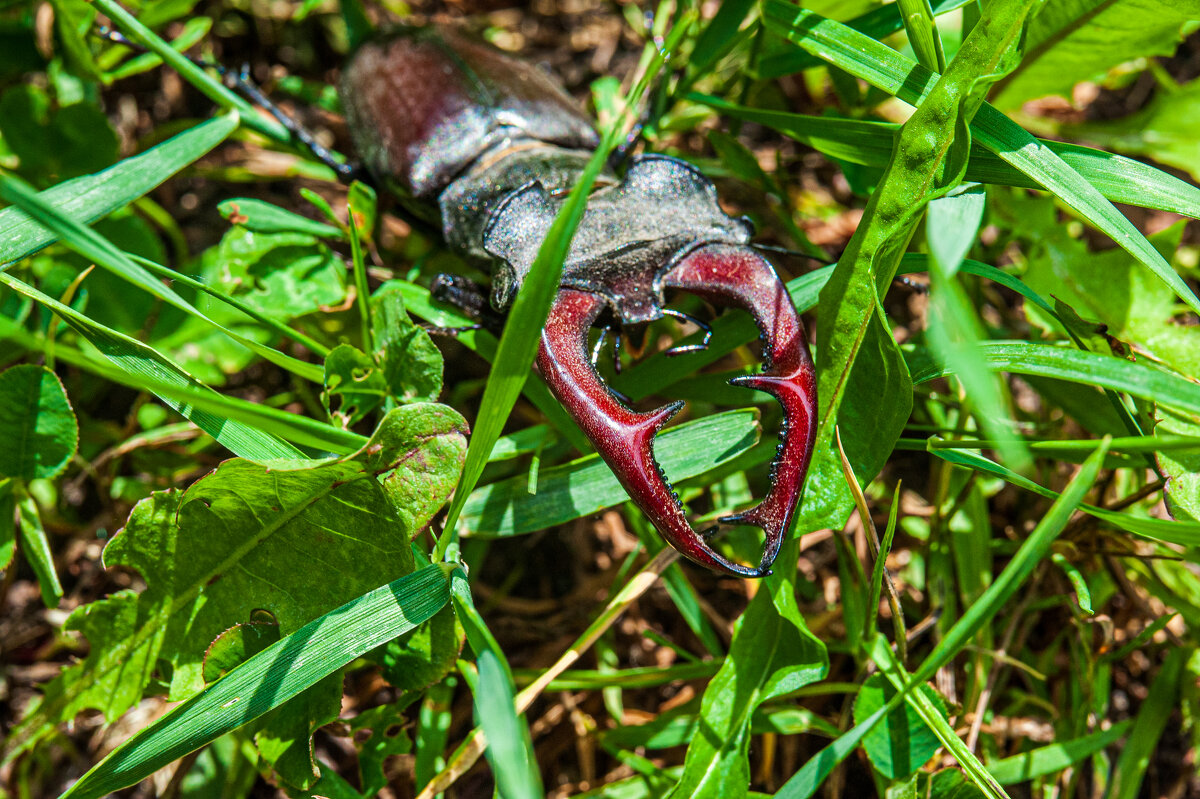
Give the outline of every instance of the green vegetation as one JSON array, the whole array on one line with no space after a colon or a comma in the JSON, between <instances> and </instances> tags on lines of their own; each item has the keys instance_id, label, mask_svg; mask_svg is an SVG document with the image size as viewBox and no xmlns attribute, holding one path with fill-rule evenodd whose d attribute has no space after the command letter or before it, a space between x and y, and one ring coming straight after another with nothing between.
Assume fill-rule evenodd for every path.
<instances>
[{"instance_id":1,"label":"green vegetation","mask_svg":"<svg viewBox=\"0 0 1200 799\"><path fill-rule=\"evenodd\" d=\"M429 329L470 323L428 293L438 271L487 278L363 183L345 187L278 123L228 87L210 64L241 64L302 120L347 151L329 78L367 25L428 20L434 3L49 0L0 4L0 734L0 796L374 796L811 797L1200 797L1194 762L1200 742L1200 252L1198 0L916 0L664 2L654 9L594 1L518 10L456 2L460 25L557 72L597 116L603 143L548 234L501 337L479 329L435 341ZM804 499L771 576L759 582L722 578L679 563L529 367L571 236L606 158L640 121L646 147L695 162L767 243L810 327L818 373L819 427ZM662 350L701 338L667 319L651 327L646 355L599 368L633 402L688 399L689 413L660 436L656 453L699 529L765 493L781 415L766 395L728 389L727 379L757 369L754 324L737 313L716 318L708 350L667 360ZM757 563L756 531L739 527L714 543L730 559ZM102 36L109 25L137 47Z\"/></svg>"}]
</instances>

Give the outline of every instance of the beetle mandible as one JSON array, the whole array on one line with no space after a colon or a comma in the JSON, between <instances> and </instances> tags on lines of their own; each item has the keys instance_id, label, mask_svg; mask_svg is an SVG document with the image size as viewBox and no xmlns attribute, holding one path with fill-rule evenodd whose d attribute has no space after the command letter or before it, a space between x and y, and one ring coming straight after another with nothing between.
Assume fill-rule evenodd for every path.
<instances>
[{"instance_id":1,"label":"beetle mandible","mask_svg":"<svg viewBox=\"0 0 1200 799\"><path fill-rule=\"evenodd\" d=\"M723 213L712 183L687 162L659 154L633 158L622 175L607 171L597 183L565 259L560 288L541 337L535 367L634 500L668 543L689 559L718 572L747 577L768 575L800 495L812 451L816 414L815 376L803 328L786 290L770 263L750 247L750 223ZM342 71L340 94L351 135L365 166L379 186L393 192L409 212L440 226L449 245L461 253L492 262L491 305L503 313L511 304L556 213L599 142L592 124L560 86L535 67L447 27L429 26L397 30L360 44ZM664 316L666 290L690 292L717 306L739 306L752 313L763 340L764 372L735 378L731 383L768 392L781 403L784 413L779 448L771 467L772 489L758 506L719 521L761 527L767 536L759 565L751 568L729 561L687 522L681 504L654 458L652 440L659 429L683 406L680 401L647 413L631 411L603 381L587 354L587 333L602 317L630 332Z\"/></svg>"}]
</instances>

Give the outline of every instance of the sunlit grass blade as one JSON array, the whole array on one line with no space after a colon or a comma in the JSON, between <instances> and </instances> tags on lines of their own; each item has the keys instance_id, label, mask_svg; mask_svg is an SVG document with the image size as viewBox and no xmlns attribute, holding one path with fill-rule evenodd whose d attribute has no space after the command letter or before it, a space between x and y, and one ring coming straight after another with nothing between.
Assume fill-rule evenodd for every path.
<instances>
[{"instance_id":1,"label":"sunlit grass blade","mask_svg":"<svg viewBox=\"0 0 1200 799\"><path fill-rule=\"evenodd\" d=\"M849 27L875 40L881 40L903 28L900 6L896 3L889 3L844 23ZM775 53L761 60L755 70L759 78L777 78L823 64L820 58L803 50ZM971 3L973 0L937 0L931 4L933 15L938 16L948 13Z\"/></svg>"},{"instance_id":2,"label":"sunlit grass blade","mask_svg":"<svg viewBox=\"0 0 1200 799\"><path fill-rule=\"evenodd\" d=\"M595 454L540 471L537 494L527 491L528 478L523 475L477 488L464 504L462 519L466 534L484 537L501 537L528 533L588 515L628 500L628 496L609 467ZM655 441L656 458L672 482L677 483L704 473L746 452L759 441L758 410L741 408L667 429Z\"/></svg>"},{"instance_id":3,"label":"sunlit grass blade","mask_svg":"<svg viewBox=\"0 0 1200 799\"><path fill-rule=\"evenodd\" d=\"M412 629L430 618L448 602L450 565L431 565L370 592L310 622L242 664L195 697L180 704L163 717L137 733L88 772L62 795L62 799L90 799L132 785L169 763L272 710L361 655Z\"/></svg>"},{"instance_id":4,"label":"sunlit grass blade","mask_svg":"<svg viewBox=\"0 0 1200 799\"><path fill-rule=\"evenodd\" d=\"M1079 503L1080 510L1117 528L1154 540L1186 546L1200 546L1200 522L1154 518L1109 510L1085 503ZM930 451L944 460L979 472L997 476L1028 491L1052 499L1057 498L1059 494L988 459L977 453L954 449L942 449L931 446Z\"/></svg>"},{"instance_id":5,"label":"sunlit grass blade","mask_svg":"<svg viewBox=\"0 0 1200 799\"><path fill-rule=\"evenodd\" d=\"M971 132L977 141L1062 200L1090 223L1104 232L1160 278L1193 310L1200 314L1200 301L1183 280L1140 232L1087 181L1046 146L1002 113L985 103L979 110L971 124ZM763 0L764 23L772 30L822 59L915 106L919 106L937 82L938 75L888 47L845 26L780 0Z\"/></svg>"},{"instance_id":6,"label":"sunlit grass blade","mask_svg":"<svg viewBox=\"0 0 1200 799\"><path fill-rule=\"evenodd\" d=\"M1192 413L1200 413L1200 386L1180 375L1139 361L1132 361L1073 348L1020 341L990 341L981 343L978 348L978 357L987 368L997 371L1053 378L1115 390ZM928 365L915 370L912 374L914 385L951 374L946 368Z\"/></svg>"},{"instance_id":7,"label":"sunlit grass blade","mask_svg":"<svg viewBox=\"0 0 1200 799\"><path fill-rule=\"evenodd\" d=\"M906 682L898 686L898 692L886 705L844 734L807 762L776 794L776 799L807 799L813 795L834 767L853 751L865 734L889 712L916 693L911 689L929 679L963 649L976 634L1012 596L1047 554L1050 546L1062 530L1095 481L1107 450L1107 441L1098 442L1097 450L1076 475L996 579L953 625Z\"/></svg>"},{"instance_id":8,"label":"sunlit grass blade","mask_svg":"<svg viewBox=\"0 0 1200 799\"><path fill-rule=\"evenodd\" d=\"M1072 740L1057 742L987 764L988 771L1002 786L1024 782L1061 771L1121 739L1133 724L1132 719L1116 723L1108 729Z\"/></svg>"},{"instance_id":9,"label":"sunlit grass blade","mask_svg":"<svg viewBox=\"0 0 1200 799\"><path fill-rule=\"evenodd\" d=\"M119 382L131 383L134 387L158 392L167 387L212 396L217 401L226 399L189 375L156 350L130 337L97 323L74 309L61 303L5 273L0 273L0 283L32 299L57 314L115 365L109 379L128 376ZM189 402L182 402L163 392L158 395L168 405L190 420L236 455L256 460L304 458L300 451L275 436L256 427L216 415ZM94 371L102 371L98 363Z\"/></svg>"},{"instance_id":10,"label":"sunlit grass blade","mask_svg":"<svg viewBox=\"0 0 1200 799\"><path fill-rule=\"evenodd\" d=\"M237 333L212 320L189 302L159 280L148 270L95 231L62 214L59 210L48 205L24 182L12 176L0 176L0 197L14 203L36 220L59 236L63 243L97 265L194 317L206 322L265 359L305 379L319 383L323 381L323 370L320 366L299 360Z\"/></svg>"},{"instance_id":11,"label":"sunlit grass blade","mask_svg":"<svg viewBox=\"0 0 1200 799\"><path fill-rule=\"evenodd\" d=\"M82 224L88 224L126 205L149 192L180 170L204 156L227 137L238 125L237 114L227 114L205 121L138 155L125 159L103 171L65 181L36 195L46 204ZM9 207L0 211L0 269L33 253L56 240L56 234L40 224L19 208Z\"/></svg>"},{"instance_id":12,"label":"sunlit grass blade","mask_svg":"<svg viewBox=\"0 0 1200 799\"><path fill-rule=\"evenodd\" d=\"M900 124L895 123L808 115L742 106L708 94L690 93L687 99L707 105L727 116L759 123L841 161L882 169L889 161ZM1200 218L1200 188L1152 166L1130 158L1079 145L1037 138L1040 145L1049 149L1096 188L1108 200ZM1042 190L1041 184L977 143L973 143L964 180Z\"/></svg>"},{"instance_id":13,"label":"sunlit grass blade","mask_svg":"<svg viewBox=\"0 0 1200 799\"><path fill-rule=\"evenodd\" d=\"M221 107L238 111L241 122L249 128L278 142L291 143L291 135L280 123L265 116L246 101L175 49L168 43L140 22L115 0L94 0L94 5L112 21L115 27L122 31L131 41L146 48L160 57L186 80Z\"/></svg>"},{"instance_id":14,"label":"sunlit grass blade","mask_svg":"<svg viewBox=\"0 0 1200 799\"><path fill-rule=\"evenodd\" d=\"M478 667L477 676L464 671L473 692L476 720L487 741L486 755L495 775L501 797L518 799L544 796L528 724L515 709L515 687L512 673L503 651L475 607L465 575L460 569L453 574L451 590L455 611L466 632L467 638L476 656Z\"/></svg>"}]
</instances>

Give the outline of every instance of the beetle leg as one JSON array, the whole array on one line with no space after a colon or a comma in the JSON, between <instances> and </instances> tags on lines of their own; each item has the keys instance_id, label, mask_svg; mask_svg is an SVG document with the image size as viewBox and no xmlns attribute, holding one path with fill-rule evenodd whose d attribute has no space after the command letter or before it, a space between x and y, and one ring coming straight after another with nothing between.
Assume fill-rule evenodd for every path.
<instances>
[{"instance_id":1,"label":"beetle leg","mask_svg":"<svg viewBox=\"0 0 1200 799\"><path fill-rule=\"evenodd\" d=\"M678 497L666 480L653 455L652 442L654 435L682 406L683 402L675 402L645 414L625 407L604 383L589 360L587 348L587 332L608 301L600 295L575 289L562 289L555 301L543 331L536 363L550 389L580 426L636 504L640 507L668 543L689 559L716 571L743 577L760 577L768 571L770 559L758 567L747 567L730 562L711 547L702 534L693 529L686 519Z\"/></svg>"},{"instance_id":2,"label":"beetle leg","mask_svg":"<svg viewBox=\"0 0 1200 799\"><path fill-rule=\"evenodd\" d=\"M770 393L781 403L784 413L778 449L771 467L772 489L758 505L744 512L720 519L722 523L755 525L767 534L760 570L766 572L777 554L801 493L815 438L816 412L815 372L801 323L788 293L769 262L748 247L711 244L691 251L662 277L662 287L683 290L697 295L716 306L737 306L752 313L763 340L764 372L735 378L730 383Z\"/></svg>"},{"instance_id":3,"label":"beetle leg","mask_svg":"<svg viewBox=\"0 0 1200 799\"><path fill-rule=\"evenodd\" d=\"M665 351L666 356L675 356L695 352L701 352L707 349L711 340L713 332L711 327L701 320L682 312L665 308L661 311L666 315L685 321L693 323L705 333L701 344L675 346Z\"/></svg>"}]
</instances>

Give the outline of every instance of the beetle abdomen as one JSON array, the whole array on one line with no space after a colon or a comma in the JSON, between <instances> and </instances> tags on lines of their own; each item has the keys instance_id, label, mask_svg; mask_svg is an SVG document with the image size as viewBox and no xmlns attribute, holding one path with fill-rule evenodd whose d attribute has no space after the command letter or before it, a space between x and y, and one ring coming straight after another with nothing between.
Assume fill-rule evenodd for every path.
<instances>
[{"instance_id":1,"label":"beetle abdomen","mask_svg":"<svg viewBox=\"0 0 1200 799\"><path fill-rule=\"evenodd\" d=\"M444 27L402 29L364 43L353 55L343 71L340 91L349 126L359 153L376 179L403 197L430 203L459 173L493 149L523 142L540 142L573 149L594 149L599 142L590 122L565 92L539 69Z\"/></svg>"}]
</instances>

